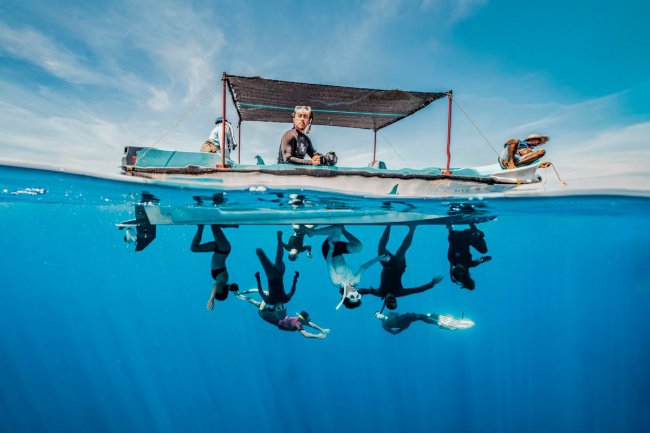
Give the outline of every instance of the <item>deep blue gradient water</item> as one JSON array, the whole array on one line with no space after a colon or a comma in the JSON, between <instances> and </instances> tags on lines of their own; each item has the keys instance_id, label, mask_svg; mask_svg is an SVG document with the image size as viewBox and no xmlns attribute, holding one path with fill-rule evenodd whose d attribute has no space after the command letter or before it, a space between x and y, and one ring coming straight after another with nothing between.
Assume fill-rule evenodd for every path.
<instances>
[{"instance_id":1,"label":"deep blue gradient water","mask_svg":"<svg viewBox=\"0 0 650 433\"><path fill-rule=\"evenodd\" d=\"M408 254L404 286L422 285L439 273L446 278L431 291L399 300L399 312L442 313L472 318L476 327L452 332L419 322L396 337L384 331L373 314L382 307L381 300L365 295L361 309L334 311L340 295L329 281L320 251L321 238L308 239L316 254L287 263L286 282L296 269L302 274L288 312L308 310L314 322L332 329L327 339L306 339L295 333L283 332L260 320L253 306L232 297L208 311L205 306L211 288L210 255L189 252L194 226L159 226L156 240L141 253L126 246L115 224L133 218L133 207L145 189L171 203L185 201L196 192L137 185L35 170L1 167L0 172L0 225L2 232L0 331L0 430L8 432L346 432L650 432L650 230L650 199L605 195L546 198L516 198L474 201L497 218L481 224L492 260L472 269L476 291L462 290L449 279L447 228L443 225L419 226ZM231 279L245 288L255 287L254 273L262 269L254 251L257 246L272 254L277 229L289 236L290 226L245 226L225 231L234 248L227 262ZM347 260L355 266L375 256L383 226L348 226L363 242L365 249ZM415 201L419 208L439 211L448 208L450 200ZM235 201L263 202L273 194L231 193ZM381 267L377 264L364 275L361 286L377 286ZM406 233L406 227L393 227L388 249L395 250ZM381 205L369 199L352 205L373 207Z\"/></svg>"}]
</instances>

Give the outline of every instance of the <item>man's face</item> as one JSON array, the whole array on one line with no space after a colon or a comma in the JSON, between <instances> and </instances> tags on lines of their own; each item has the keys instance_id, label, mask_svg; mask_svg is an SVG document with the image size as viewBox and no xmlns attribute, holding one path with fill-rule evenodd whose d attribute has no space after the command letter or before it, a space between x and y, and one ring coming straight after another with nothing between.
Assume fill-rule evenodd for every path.
<instances>
[{"instance_id":1,"label":"man's face","mask_svg":"<svg viewBox=\"0 0 650 433\"><path fill-rule=\"evenodd\" d=\"M304 131L309 123L310 114L307 112L296 112L293 116L293 120L294 126L297 130L302 131Z\"/></svg>"},{"instance_id":2,"label":"man's face","mask_svg":"<svg viewBox=\"0 0 650 433\"><path fill-rule=\"evenodd\" d=\"M531 138L533 139L529 139L528 142L531 146L536 146L540 145L541 141L539 138Z\"/></svg>"}]
</instances>

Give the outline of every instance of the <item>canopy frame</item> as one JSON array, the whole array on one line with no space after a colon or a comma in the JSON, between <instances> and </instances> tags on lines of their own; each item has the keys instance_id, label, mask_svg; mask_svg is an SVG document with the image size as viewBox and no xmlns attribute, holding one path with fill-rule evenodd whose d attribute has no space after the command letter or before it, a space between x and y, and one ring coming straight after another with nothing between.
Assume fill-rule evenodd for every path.
<instances>
[{"instance_id":1,"label":"canopy frame","mask_svg":"<svg viewBox=\"0 0 650 433\"><path fill-rule=\"evenodd\" d=\"M246 77L229 75L224 71L221 78L222 82L222 137L225 137L226 105L226 87L229 92L238 117L238 163L241 163L241 125L245 121L285 122L284 117L281 121L274 115L274 111L292 111L297 104L290 106L259 104L248 102L242 102L237 96L237 90L233 88L233 80L261 80L282 90L291 86L302 87L306 94L313 98L313 92L323 90L323 96L331 98L335 91L352 93L352 97L361 95L361 99L341 104L346 105L369 107L368 111L340 110L327 108L327 103L323 103L326 108L320 108L319 101L315 104L311 103L302 105L311 105L313 113L322 114L325 119L329 119L329 123L322 121L315 124L373 130L373 159L371 164L376 164L376 132L421 110L436 100L446 96L448 100L448 125L446 150L447 154L447 164L443 175L451 175L450 166L451 155L450 151L451 127L452 91L442 92L407 92L399 90L380 90L294 82L264 79L259 77ZM371 99L380 99L385 96L387 98L394 97L395 109L405 105L408 109L404 112L394 113L387 113L376 111ZM254 110L258 109L267 115L256 113L243 115L242 104ZM218 168L231 168L226 164L225 151L222 151L222 162ZM376 124L374 119L370 125L368 117L373 118L386 118L383 122ZM407 104L402 100L409 97L416 103ZM349 120L353 116L359 116L362 120ZM290 99L285 96L285 100Z\"/></svg>"}]
</instances>

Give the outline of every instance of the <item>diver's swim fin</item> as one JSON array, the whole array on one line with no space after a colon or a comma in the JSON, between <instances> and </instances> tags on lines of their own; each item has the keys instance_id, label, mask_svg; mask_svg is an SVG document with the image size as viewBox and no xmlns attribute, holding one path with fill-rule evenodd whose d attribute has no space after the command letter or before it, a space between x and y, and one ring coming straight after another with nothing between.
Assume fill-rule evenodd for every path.
<instances>
[{"instance_id":1,"label":"diver's swim fin","mask_svg":"<svg viewBox=\"0 0 650 433\"><path fill-rule=\"evenodd\" d=\"M439 315L438 320L438 327L449 330L467 329L472 327L476 324L472 320L463 318L464 319L456 319L451 316L443 315Z\"/></svg>"}]
</instances>

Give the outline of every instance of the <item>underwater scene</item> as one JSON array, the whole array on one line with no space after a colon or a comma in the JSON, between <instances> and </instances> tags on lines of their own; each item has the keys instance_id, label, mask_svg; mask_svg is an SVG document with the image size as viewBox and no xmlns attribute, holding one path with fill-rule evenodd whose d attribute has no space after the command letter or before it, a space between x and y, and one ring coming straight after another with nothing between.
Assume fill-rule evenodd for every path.
<instances>
[{"instance_id":1,"label":"underwater scene","mask_svg":"<svg viewBox=\"0 0 650 433\"><path fill-rule=\"evenodd\" d=\"M354 197L314 191L275 191L264 188L219 191L197 188L173 188L152 182L119 180L0 165L0 225L2 233L0 340L0 430L8 432L345 432L447 431L452 432L650 432L650 327L646 321L650 303L649 197L609 194L431 199Z\"/></svg>"}]
</instances>

